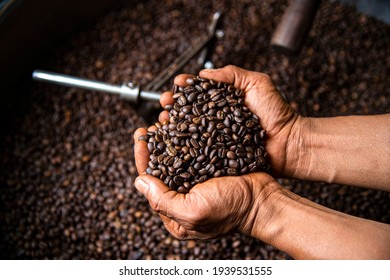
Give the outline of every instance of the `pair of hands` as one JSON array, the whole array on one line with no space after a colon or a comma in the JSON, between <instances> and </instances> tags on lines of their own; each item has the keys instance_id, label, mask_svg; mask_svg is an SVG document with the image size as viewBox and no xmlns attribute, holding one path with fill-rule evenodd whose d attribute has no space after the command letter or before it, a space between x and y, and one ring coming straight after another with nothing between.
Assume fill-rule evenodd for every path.
<instances>
[{"instance_id":1,"label":"pair of hands","mask_svg":"<svg viewBox=\"0 0 390 280\"><path fill-rule=\"evenodd\" d=\"M193 187L189 193L183 194L171 190L160 180L145 173L149 159L149 154L146 142L137 139L148 132L145 128L139 128L135 133L135 156L136 164L139 175L135 183L136 188L146 196L153 210L159 214L167 230L175 237L181 239L207 239L221 236L234 231L238 231L248 235L254 235L253 231L259 227L254 225L254 221L258 220L258 216L263 214L258 212L262 204L281 188L270 175L261 172L238 176L214 178ZM221 69L209 70L202 70L199 75L206 78L229 83L243 90L245 97L245 105L255 114L259 117L261 125L267 132L266 150L269 156L273 170L278 175L288 175L292 173L294 168L290 162L297 160L292 152L298 146L299 140L294 136L298 134L300 118L285 101L273 84L269 76L261 73L248 71L234 66L227 66ZM165 92L161 97L160 102L163 107L174 102L171 92ZM190 75L183 74L176 77L174 83L180 86L186 86L185 81ZM159 117L160 123L168 119L168 111L163 111ZM157 127L151 126L147 130L153 130Z\"/></svg>"}]
</instances>

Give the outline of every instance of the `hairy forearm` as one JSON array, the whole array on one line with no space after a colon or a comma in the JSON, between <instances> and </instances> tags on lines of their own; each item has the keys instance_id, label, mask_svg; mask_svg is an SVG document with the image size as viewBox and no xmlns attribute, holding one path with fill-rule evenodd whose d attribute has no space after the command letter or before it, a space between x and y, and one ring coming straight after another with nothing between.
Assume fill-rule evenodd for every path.
<instances>
[{"instance_id":1,"label":"hairy forearm","mask_svg":"<svg viewBox=\"0 0 390 280\"><path fill-rule=\"evenodd\" d=\"M263 203L253 210L258 211L253 222L252 236L262 240L287 253L295 259L390 259L390 225L362 219L332 210L300 197L280 187Z\"/></svg>"},{"instance_id":2,"label":"hairy forearm","mask_svg":"<svg viewBox=\"0 0 390 280\"><path fill-rule=\"evenodd\" d=\"M336 117L332 118L300 118L291 138L300 140L290 142L287 148L287 156L286 174L299 179L327 182L374 188L390 191L390 114L385 115Z\"/></svg>"}]
</instances>

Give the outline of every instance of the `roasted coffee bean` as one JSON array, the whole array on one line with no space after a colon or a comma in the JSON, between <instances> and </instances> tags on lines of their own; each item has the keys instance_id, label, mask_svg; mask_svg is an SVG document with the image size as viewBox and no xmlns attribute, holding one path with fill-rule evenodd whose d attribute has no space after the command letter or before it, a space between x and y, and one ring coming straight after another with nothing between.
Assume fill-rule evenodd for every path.
<instances>
[{"instance_id":1,"label":"roasted coffee bean","mask_svg":"<svg viewBox=\"0 0 390 280\"><path fill-rule=\"evenodd\" d=\"M197 171L201 169L202 167L202 163L197 161L193 166L194 166L194 167Z\"/></svg>"},{"instance_id":2,"label":"roasted coffee bean","mask_svg":"<svg viewBox=\"0 0 390 280\"><path fill-rule=\"evenodd\" d=\"M195 80L192 78L188 78L187 80L186 78L186 83L190 86L194 86L195 84Z\"/></svg>"},{"instance_id":3,"label":"roasted coffee bean","mask_svg":"<svg viewBox=\"0 0 390 280\"><path fill-rule=\"evenodd\" d=\"M189 161L193 158L190 154L186 154L183 158L184 160L188 162Z\"/></svg>"},{"instance_id":4,"label":"roasted coffee bean","mask_svg":"<svg viewBox=\"0 0 390 280\"><path fill-rule=\"evenodd\" d=\"M216 170L213 174L212 176L214 177L218 177L222 176L222 170Z\"/></svg>"},{"instance_id":5,"label":"roasted coffee bean","mask_svg":"<svg viewBox=\"0 0 390 280\"><path fill-rule=\"evenodd\" d=\"M184 172L179 175L185 180L187 180L191 177L191 173L187 172ZM194 175L195 173L197 171L194 171Z\"/></svg>"},{"instance_id":6,"label":"roasted coffee bean","mask_svg":"<svg viewBox=\"0 0 390 280\"><path fill-rule=\"evenodd\" d=\"M187 98L187 101L190 103L194 102L197 98L197 93L195 92L193 92L189 94Z\"/></svg>"},{"instance_id":7,"label":"roasted coffee bean","mask_svg":"<svg viewBox=\"0 0 390 280\"><path fill-rule=\"evenodd\" d=\"M202 154L200 155L196 158L197 162L201 162L201 163L205 161L206 160L206 156Z\"/></svg>"},{"instance_id":8,"label":"roasted coffee bean","mask_svg":"<svg viewBox=\"0 0 390 280\"><path fill-rule=\"evenodd\" d=\"M236 157L236 153L232 151L228 151L226 154L227 158L231 159L235 159Z\"/></svg>"},{"instance_id":9,"label":"roasted coffee bean","mask_svg":"<svg viewBox=\"0 0 390 280\"><path fill-rule=\"evenodd\" d=\"M154 144L153 142L149 142L147 146L148 148L149 153L153 153L154 149L155 149Z\"/></svg>"},{"instance_id":10,"label":"roasted coffee bean","mask_svg":"<svg viewBox=\"0 0 390 280\"><path fill-rule=\"evenodd\" d=\"M188 193L188 189L186 187L182 186L178 187L176 191L180 193L184 193L182 194Z\"/></svg>"},{"instance_id":11,"label":"roasted coffee bean","mask_svg":"<svg viewBox=\"0 0 390 280\"><path fill-rule=\"evenodd\" d=\"M238 168L239 166L238 162L236 160L230 159L228 162L229 167L234 168Z\"/></svg>"},{"instance_id":12,"label":"roasted coffee bean","mask_svg":"<svg viewBox=\"0 0 390 280\"><path fill-rule=\"evenodd\" d=\"M189 151L191 157L193 158L197 158L199 155L199 150L195 148L190 148Z\"/></svg>"},{"instance_id":13,"label":"roasted coffee bean","mask_svg":"<svg viewBox=\"0 0 390 280\"><path fill-rule=\"evenodd\" d=\"M230 176L237 176L239 173L237 168L228 168L227 171L227 175Z\"/></svg>"},{"instance_id":14,"label":"roasted coffee bean","mask_svg":"<svg viewBox=\"0 0 390 280\"><path fill-rule=\"evenodd\" d=\"M181 176L175 176L174 175L173 180L175 184L180 186L181 185L184 183L184 178Z\"/></svg>"},{"instance_id":15,"label":"roasted coffee bean","mask_svg":"<svg viewBox=\"0 0 390 280\"><path fill-rule=\"evenodd\" d=\"M172 156L176 156L177 155L177 151L174 147L170 146L167 146L166 149L166 153L167 151L168 155Z\"/></svg>"},{"instance_id":16,"label":"roasted coffee bean","mask_svg":"<svg viewBox=\"0 0 390 280\"><path fill-rule=\"evenodd\" d=\"M183 163L183 161L179 158L175 158L173 165L174 168L176 169L180 168Z\"/></svg>"},{"instance_id":17,"label":"roasted coffee bean","mask_svg":"<svg viewBox=\"0 0 390 280\"><path fill-rule=\"evenodd\" d=\"M195 134L197 133L193 134L192 135L192 139L190 141L191 146L195 148L195 149L199 149L200 147L199 142L196 139L198 138L199 138L199 134ZM195 139L194 137L195 137L197 138Z\"/></svg>"}]
</instances>

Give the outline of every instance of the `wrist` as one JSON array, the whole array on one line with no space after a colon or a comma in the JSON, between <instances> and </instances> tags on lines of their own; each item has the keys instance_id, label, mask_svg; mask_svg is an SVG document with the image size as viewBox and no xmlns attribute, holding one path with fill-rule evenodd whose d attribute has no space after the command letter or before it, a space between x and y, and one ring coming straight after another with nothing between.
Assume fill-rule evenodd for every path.
<instances>
[{"instance_id":1,"label":"wrist","mask_svg":"<svg viewBox=\"0 0 390 280\"><path fill-rule=\"evenodd\" d=\"M304 179L307 174L310 163L311 145L311 136L312 119L306 117L298 116L291 128L286 143L286 148L285 157L286 159L282 173L283 176Z\"/></svg>"},{"instance_id":2,"label":"wrist","mask_svg":"<svg viewBox=\"0 0 390 280\"><path fill-rule=\"evenodd\" d=\"M274 235L278 231L276 219L277 214L280 210L279 208L280 204L279 202L282 196L282 191L283 187L279 184L270 176L264 173L255 173L250 175L253 189L252 203L244 219L244 223L241 224L239 231L244 234L261 240L268 243L272 240Z\"/></svg>"}]
</instances>

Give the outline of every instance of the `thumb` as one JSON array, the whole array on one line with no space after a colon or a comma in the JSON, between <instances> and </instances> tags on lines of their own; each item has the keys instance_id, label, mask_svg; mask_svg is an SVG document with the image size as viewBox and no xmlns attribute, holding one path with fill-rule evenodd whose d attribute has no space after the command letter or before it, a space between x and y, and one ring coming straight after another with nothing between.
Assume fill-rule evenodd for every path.
<instances>
[{"instance_id":1,"label":"thumb","mask_svg":"<svg viewBox=\"0 0 390 280\"><path fill-rule=\"evenodd\" d=\"M143 174L137 177L135 181L135 186L147 199L151 207L154 211L167 217L172 218L176 215L177 209L173 206L180 205L182 201L179 201L184 198L184 194L179 193L171 189L160 180L150 175Z\"/></svg>"}]
</instances>

